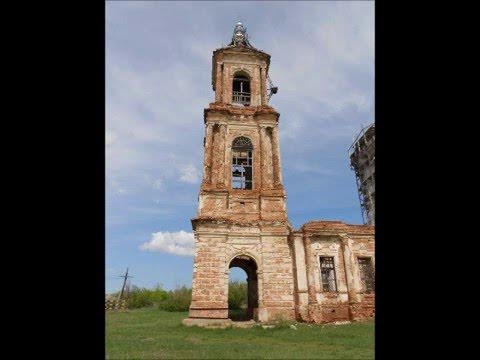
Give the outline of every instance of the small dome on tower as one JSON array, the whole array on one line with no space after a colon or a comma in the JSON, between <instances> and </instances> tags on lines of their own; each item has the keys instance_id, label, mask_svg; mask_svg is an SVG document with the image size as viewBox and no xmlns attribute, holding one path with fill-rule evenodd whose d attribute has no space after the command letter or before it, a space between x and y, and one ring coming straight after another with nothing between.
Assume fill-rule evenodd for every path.
<instances>
[{"instance_id":1,"label":"small dome on tower","mask_svg":"<svg viewBox=\"0 0 480 360\"><path fill-rule=\"evenodd\" d=\"M248 40L248 36L246 32L246 28L243 25L241 21L237 21L237 22L234 28L232 39L230 45L237 46L241 46L252 47Z\"/></svg>"}]
</instances>

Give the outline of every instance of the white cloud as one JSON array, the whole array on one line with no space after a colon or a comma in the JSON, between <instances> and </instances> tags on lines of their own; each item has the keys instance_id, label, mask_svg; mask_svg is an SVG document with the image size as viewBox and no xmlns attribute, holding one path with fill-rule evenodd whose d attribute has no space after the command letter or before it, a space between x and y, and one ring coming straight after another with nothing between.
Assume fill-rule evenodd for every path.
<instances>
[{"instance_id":1,"label":"white cloud","mask_svg":"<svg viewBox=\"0 0 480 360\"><path fill-rule=\"evenodd\" d=\"M193 256L194 252L194 237L193 233L189 233L182 230L177 232L161 232L153 233L150 241L140 245L140 250L156 251L168 253L176 255L187 256Z\"/></svg>"},{"instance_id":2,"label":"white cloud","mask_svg":"<svg viewBox=\"0 0 480 360\"><path fill-rule=\"evenodd\" d=\"M198 182L198 172L195 166L191 164L190 164L186 166L185 166L180 169L181 175L180 180L189 183L194 184Z\"/></svg>"}]
</instances>

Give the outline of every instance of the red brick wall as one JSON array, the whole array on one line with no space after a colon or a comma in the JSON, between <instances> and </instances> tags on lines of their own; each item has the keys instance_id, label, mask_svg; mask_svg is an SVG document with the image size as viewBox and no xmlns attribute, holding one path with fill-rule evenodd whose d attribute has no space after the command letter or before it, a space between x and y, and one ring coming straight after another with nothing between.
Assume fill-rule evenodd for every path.
<instances>
[{"instance_id":1,"label":"red brick wall","mask_svg":"<svg viewBox=\"0 0 480 360\"><path fill-rule=\"evenodd\" d=\"M304 253L312 257L311 262L313 269L314 279L313 283L308 283L309 290L314 291L316 304L311 302L305 308L297 307L297 319L319 323L350 320L360 320L374 317L375 311L375 293L367 294L361 290L357 257L371 257L374 266L374 246L375 242L374 235L374 227L366 225L350 225L335 221L313 221L304 225L300 231L295 233L306 234L310 239L306 244L311 248ZM330 256L334 257L337 286L337 292L323 292L319 261L319 256ZM352 255L349 259L350 267L347 268L344 251L344 246L348 246ZM351 273L354 280L353 288L349 287L346 274L347 269ZM296 296L297 302L300 295Z\"/></svg>"}]
</instances>

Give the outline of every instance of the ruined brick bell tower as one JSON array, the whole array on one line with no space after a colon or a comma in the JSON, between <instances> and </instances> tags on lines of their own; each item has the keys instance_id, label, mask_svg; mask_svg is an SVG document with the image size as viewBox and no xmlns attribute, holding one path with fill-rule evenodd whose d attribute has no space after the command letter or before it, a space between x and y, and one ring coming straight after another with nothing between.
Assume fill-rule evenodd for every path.
<instances>
[{"instance_id":1,"label":"ruined brick bell tower","mask_svg":"<svg viewBox=\"0 0 480 360\"><path fill-rule=\"evenodd\" d=\"M270 60L270 55L253 47L249 42L245 27L239 21L235 26L231 44L213 51L212 62L212 84L216 100L204 110L205 130L203 180L200 188L198 214L192 221L195 238L195 252L191 303L188 318L183 321L187 325L198 324L223 319L228 322L228 284L230 267L240 267L247 273L248 293L247 317L259 321L273 320L278 314L291 319L295 318L293 260L288 240L291 229L286 212L286 195L282 181L278 127L279 115L268 103L269 98L267 83Z\"/></svg>"}]
</instances>

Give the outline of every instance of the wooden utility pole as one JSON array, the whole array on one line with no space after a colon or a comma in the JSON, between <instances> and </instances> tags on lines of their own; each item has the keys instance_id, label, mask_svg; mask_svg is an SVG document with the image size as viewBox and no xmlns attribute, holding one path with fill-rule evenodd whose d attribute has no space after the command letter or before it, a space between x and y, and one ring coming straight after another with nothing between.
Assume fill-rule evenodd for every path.
<instances>
[{"instance_id":1,"label":"wooden utility pole","mask_svg":"<svg viewBox=\"0 0 480 360\"><path fill-rule=\"evenodd\" d=\"M118 277L123 277L124 279L121 291L118 298L118 302L123 296L126 284L127 279L131 277L133 277L128 275L128 266L125 275L120 276Z\"/></svg>"}]
</instances>

